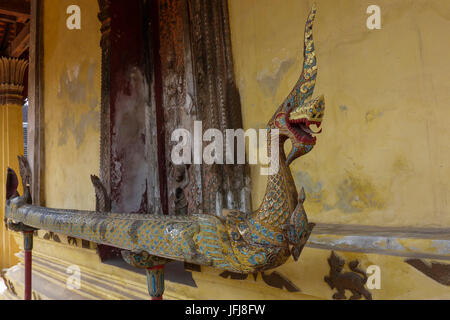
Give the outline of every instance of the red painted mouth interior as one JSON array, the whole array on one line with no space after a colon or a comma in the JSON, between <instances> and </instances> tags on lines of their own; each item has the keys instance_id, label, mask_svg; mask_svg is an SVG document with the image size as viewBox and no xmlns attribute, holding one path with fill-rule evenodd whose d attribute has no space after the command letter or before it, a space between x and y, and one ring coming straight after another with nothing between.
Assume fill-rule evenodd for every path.
<instances>
[{"instance_id":1,"label":"red painted mouth interior","mask_svg":"<svg viewBox=\"0 0 450 320\"><path fill-rule=\"evenodd\" d=\"M310 121L306 119L289 120L289 113L286 117L286 121L288 129L292 132L297 139L301 142L312 144L316 143L317 138L313 135L322 133L322 128L317 133L310 129L310 126L315 124L319 129L321 125L321 121Z\"/></svg>"}]
</instances>

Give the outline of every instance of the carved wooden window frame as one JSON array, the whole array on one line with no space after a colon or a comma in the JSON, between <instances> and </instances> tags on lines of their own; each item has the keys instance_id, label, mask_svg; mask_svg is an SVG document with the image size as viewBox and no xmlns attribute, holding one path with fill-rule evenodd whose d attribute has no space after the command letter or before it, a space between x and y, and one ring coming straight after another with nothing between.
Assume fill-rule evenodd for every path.
<instances>
[{"instance_id":1,"label":"carved wooden window frame","mask_svg":"<svg viewBox=\"0 0 450 320\"><path fill-rule=\"evenodd\" d=\"M235 83L228 14L228 5L226 0L203 1L199 0L180 0L175 5L181 7L178 18L182 19L183 26L188 26L183 36L184 42L184 84L180 95L192 100L194 105L191 117L204 122L206 128L215 128L221 130L242 128L242 119L239 92ZM220 215L223 208L236 208L247 212L251 210L249 169L244 165L229 166L225 165L193 165L186 169L191 179L195 179L197 187L189 191L189 213L211 213ZM100 165L101 179L109 193L111 190L111 142L111 68L111 0L98 0L100 9L99 18L102 24L101 29L102 68L101 139ZM166 162L165 172L159 172L159 176L168 177L168 198L172 201L174 191L179 185L172 173L171 165ZM170 146L170 131L184 125L179 121L173 121L169 118L165 118L164 146ZM174 2L169 0L159 0L160 12L174 10ZM150 85L158 85L157 75L150 74ZM167 101L167 84L163 81L163 100ZM157 89L153 94L154 103L158 103ZM170 147L164 151L168 160ZM168 211L174 212L170 202ZM180 72L174 68L168 72ZM163 65L161 69L166 70L167 66ZM149 1L153 6L156 1ZM150 63L157 64L156 59Z\"/></svg>"},{"instance_id":2,"label":"carved wooden window frame","mask_svg":"<svg viewBox=\"0 0 450 320\"><path fill-rule=\"evenodd\" d=\"M44 55L43 36L43 8L44 10L43 0L32 0L31 5L30 35L28 84L28 159L31 167L33 179L32 183L33 205L43 205L44 201L43 193L44 187L44 173L45 163L44 136L45 132L44 127L44 118L43 95L44 90L43 73L43 59Z\"/></svg>"}]
</instances>

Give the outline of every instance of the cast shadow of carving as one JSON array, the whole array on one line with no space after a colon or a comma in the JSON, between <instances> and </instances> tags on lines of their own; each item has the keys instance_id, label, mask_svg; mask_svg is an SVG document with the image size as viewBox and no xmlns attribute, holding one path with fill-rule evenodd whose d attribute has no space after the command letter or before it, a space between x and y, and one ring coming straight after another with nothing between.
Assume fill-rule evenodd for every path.
<instances>
[{"instance_id":1,"label":"cast shadow of carving","mask_svg":"<svg viewBox=\"0 0 450 320\"><path fill-rule=\"evenodd\" d=\"M280 273L276 271L269 274L264 272L251 274L256 282L259 274L261 274L262 280L268 285L275 288L281 289L285 289L289 292L301 292L300 288L299 288L290 280L286 277ZM220 274L221 278L236 280L245 280L249 278L249 274L241 274L228 271L225 271Z\"/></svg>"}]
</instances>

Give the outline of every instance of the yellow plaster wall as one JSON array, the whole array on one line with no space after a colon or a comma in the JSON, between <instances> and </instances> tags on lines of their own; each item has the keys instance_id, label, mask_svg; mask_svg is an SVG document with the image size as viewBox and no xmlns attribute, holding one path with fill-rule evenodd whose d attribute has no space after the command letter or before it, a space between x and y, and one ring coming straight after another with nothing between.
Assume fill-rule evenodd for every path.
<instances>
[{"instance_id":1,"label":"yellow plaster wall","mask_svg":"<svg viewBox=\"0 0 450 320\"><path fill-rule=\"evenodd\" d=\"M90 181L90 174L98 174L99 166L100 120L99 116L101 96L101 72L100 23L97 18L98 10L97 1L87 0L44 0L44 79L45 139L45 202L48 207L85 209L93 209L95 202L94 190ZM68 16L65 11L69 5L78 5L81 10L81 30L68 30L65 23Z\"/></svg>"},{"instance_id":2,"label":"yellow plaster wall","mask_svg":"<svg viewBox=\"0 0 450 320\"><path fill-rule=\"evenodd\" d=\"M379 0L375 3L381 7L382 30L368 30L366 9L374 1L360 0L317 0L318 12L314 28L319 70L315 95L325 94L327 108L322 133L314 150L291 166L298 187L304 186L307 192L306 209L312 221L324 223L349 223L371 225L419 226L450 227L450 184L450 131L448 125L450 114L450 64L448 60L450 21L450 2L434 0ZM303 61L303 36L305 23L312 1L301 0L229 0L232 40L236 76L241 95L245 128L262 128L299 78ZM259 176L257 168L252 168L252 191L255 206L259 204L265 191L265 177Z\"/></svg>"},{"instance_id":3,"label":"yellow plaster wall","mask_svg":"<svg viewBox=\"0 0 450 320\"><path fill-rule=\"evenodd\" d=\"M346 262L343 272L351 272L347 264L351 261L358 260L360 269L366 271L369 266L378 266L380 269L380 289L366 287L372 295L374 300L406 300L410 299L429 300L450 299L450 291L448 287L433 280L429 277L407 264L404 257L389 256L376 254L345 252L336 252L338 256L345 260ZM332 290L324 280L324 276L329 276L330 268L327 260L330 256L330 251L313 249L307 247L304 250L299 261L295 262L291 259L284 265L276 269L277 271L292 281L296 286L300 288L303 294L328 299L332 299L332 295L336 292L336 289ZM433 262L447 264L449 261L438 261L434 260ZM351 295L351 293L347 290L346 295L348 299ZM296 299L294 294L290 294L292 299ZM266 288L267 292L272 289Z\"/></svg>"},{"instance_id":4,"label":"yellow plaster wall","mask_svg":"<svg viewBox=\"0 0 450 320\"><path fill-rule=\"evenodd\" d=\"M314 222L353 223L383 225L450 226L447 204L450 149L447 145L450 132L444 128L450 112L445 103L449 101L449 66L446 60L448 20L449 4L439 1L395 1L379 0L383 15L383 30L367 31L365 11L370 2L361 0L320 0L314 33L318 52L319 74L316 92L326 94L327 110L323 133L313 152L295 163L293 169L298 186L305 186L308 194L307 211ZM99 23L97 19L98 4L91 0L45 0L44 18L45 198L47 207L94 209L94 193L88 175L98 173L99 153L100 68L101 62ZM245 128L263 127L298 78L302 61L302 44L304 24L312 1L288 0L229 0L236 75L241 94ZM198 285L197 289L167 282L167 295L195 299L288 299L331 298L332 292L322 280L329 270L326 260L330 252L306 248L299 262L290 261L277 270L302 291L293 293L267 286L259 277L256 281L251 277L244 281L226 280L219 276L220 271L207 268L192 275ZM374 292L374 298L444 298L447 288L434 282L403 262L403 258L361 254L341 253L348 260L358 258L364 267L373 264L382 266L382 290ZM114 275L127 281L131 275L93 259L94 251L80 248L62 248L63 244L42 241L38 251L101 272L104 276ZM79 5L82 13L82 30L69 31L65 26L66 8L73 3ZM254 205L258 205L263 195L266 182L252 167ZM136 276L136 281L145 284L145 278Z\"/></svg>"},{"instance_id":5,"label":"yellow plaster wall","mask_svg":"<svg viewBox=\"0 0 450 320\"><path fill-rule=\"evenodd\" d=\"M18 252L18 247L12 237L12 232L8 231L3 221L5 216L6 192L7 168L12 168L19 176L19 165L17 156L24 153L23 143L22 106L15 104L5 104L0 106L0 166L1 170L0 175L0 180L1 184L0 189L0 222L0 271L4 268L11 267L19 260L13 255ZM23 195L23 189L20 180L19 184L18 192Z\"/></svg>"}]
</instances>

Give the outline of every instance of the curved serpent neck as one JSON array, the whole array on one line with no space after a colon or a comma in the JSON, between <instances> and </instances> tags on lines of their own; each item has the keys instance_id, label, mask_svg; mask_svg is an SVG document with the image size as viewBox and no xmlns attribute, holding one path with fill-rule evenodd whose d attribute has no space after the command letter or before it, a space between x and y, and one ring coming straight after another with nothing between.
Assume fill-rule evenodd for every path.
<instances>
[{"instance_id":1,"label":"curved serpent neck","mask_svg":"<svg viewBox=\"0 0 450 320\"><path fill-rule=\"evenodd\" d=\"M298 194L296 189L294 180L289 167L286 163L286 158L284 150L284 145L285 139L280 136L279 153L279 169L277 173L269 176L265 195L261 205L253 214L253 219L258 220L262 223L269 225L276 228L281 228L287 221L297 205L298 198ZM270 139L268 139L268 148L270 151Z\"/></svg>"}]
</instances>

